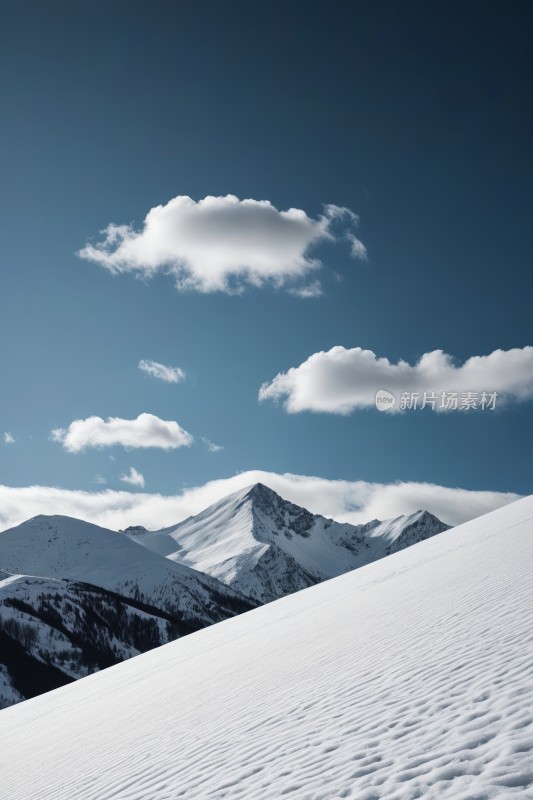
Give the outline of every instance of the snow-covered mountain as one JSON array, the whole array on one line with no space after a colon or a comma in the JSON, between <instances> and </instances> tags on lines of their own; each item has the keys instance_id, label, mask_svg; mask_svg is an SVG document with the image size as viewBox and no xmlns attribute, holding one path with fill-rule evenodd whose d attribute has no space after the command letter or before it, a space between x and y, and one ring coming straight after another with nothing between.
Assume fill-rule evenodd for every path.
<instances>
[{"instance_id":1,"label":"snow-covered mountain","mask_svg":"<svg viewBox=\"0 0 533 800\"><path fill-rule=\"evenodd\" d=\"M18 574L85 582L100 587L171 613L196 629L249 609L251 604L237 593L215 579L138 546L127 537L81 520L63 516L37 516L16 527L0 533L0 569L11 574Z\"/></svg>"},{"instance_id":2,"label":"snow-covered mountain","mask_svg":"<svg viewBox=\"0 0 533 800\"><path fill-rule=\"evenodd\" d=\"M533 497L529 497L347 574L266 605L0 713L0 770L3 796L12 800L166 800L182 798L189 800L336 800L350 797L359 800L504 800L533 798L533 594L530 581L533 558Z\"/></svg>"},{"instance_id":3,"label":"snow-covered mountain","mask_svg":"<svg viewBox=\"0 0 533 800\"><path fill-rule=\"evenodd\" d=\"M285 500L270 488L259 483L228 496L200 513L174 526L152 533L137 525L124 531L129 538L176 563L183 564L214 577L252 599L261 603L273 600L369 563L443 531L450 527L425 511L382 522L378 520L356 526L327 519Z\"/></svg>"},{"instance_id":4,"label":"snow-covered mountain","mask_svg":"<svg viewBox=\"0 0 533 800\"><path fill-rule=\"evenodd\" d=\"M16 575L0 580L0 708L55 688L190 633L194 630L170 614L89 584L56 579Z\"/></svg>"},{"instance_id":5,"label":"snow-covered mountain","mask_svg":"<svg viewBox=\"0 0 533 800\"><path fill-rule=\"evenodd\" d=\"M335 523L288 502L263 485L259 484L234 494L195 517L164 531L150 532L138 526L120 534L70 517L36 517L0 535L0 708L51 689L250 608L336 576L442 531L446 526L426 512L360 526Z\"/></svg>"},{"instance_id":6,"label":"snow-covered mountain","mask_svg":"<svg viewBox=\"0 0 533 800\"><path fill-rule=\"evenodd\" d=\"M251 608L254 604L217 580L176 563L139 546L120 534L72 518L39 516L0 534L0 708L56 687Z\"/></svg>"}]
</instances>

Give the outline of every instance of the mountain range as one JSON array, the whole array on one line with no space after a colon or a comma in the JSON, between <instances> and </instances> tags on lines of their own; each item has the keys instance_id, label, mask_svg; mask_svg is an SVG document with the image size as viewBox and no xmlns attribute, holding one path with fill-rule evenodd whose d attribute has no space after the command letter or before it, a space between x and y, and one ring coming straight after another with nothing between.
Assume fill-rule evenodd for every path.
<instances>
[{"instance_id":1,"label":"mountain range","mask_svg":"<svg viewBox=\"0 0 533 800\"><path fill-rule=\"evenodd\" d=\"M256 605L215 579L144 549L120 534L77 519L59 516L38 516L0 534L0 561L3 578L0 585L0 708L64 684L251 608Z\"/></svg>"},{"instance_id":2,"label":"mountain range","mask_svg":"<svg viewBox=\"0 0 533 800\"><path fill-rule=\"evenodd\" d=\"M360 567L443 531L450 527L425 510L386 521L374 520L362 525L340 523L311 512L284 499L267 486L257 483L224 498L197 515L162 530L150 532L140 527L127 528L124 532L132 540L176 563L186 565L211 576L256 602L265 603Z\"/></svg>"},{"instance_id":3,"label":"mountain range","mask_svg":"<svg viewBox=\"0 0 533 800\"><path fill-rule=\"evenodd\" d=\"M12 800L110 800L279 800L415 800L497 800L533 797L533 717L532 713L533 611L530 568L533 561L533 497L529 497L352 571L207 628L0 713L0 770L3 796Z\"/></svg>"},{"instance_id":4,"label":"mountain range","mask_svg":"<svg viewBox=\"0 0 533 800\"><path fill-rule=\"evenodd\" d=\"M233 616L370 563L444 531L448 526L427 512L354 526L316 515L284 499L261 483L228 496L199 514L163 530L149 531L139 526L116 532L71 517L37 516L0 535L0 708L31 697Z\"/></svg>"}]
</instances>

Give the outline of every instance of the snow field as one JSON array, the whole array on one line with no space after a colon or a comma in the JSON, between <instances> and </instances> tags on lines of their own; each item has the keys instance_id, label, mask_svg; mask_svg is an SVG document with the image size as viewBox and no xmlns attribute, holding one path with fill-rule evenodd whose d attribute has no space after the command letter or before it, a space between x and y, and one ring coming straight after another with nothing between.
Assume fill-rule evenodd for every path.
<instances>
[{"instance_id":1,"label":"snow field","mask_svg":"<svg viewBox=\"0 0 533 800\"><path fill-rule=\"evenodd\" d=\"M527 498L370 565L216 625L63 688L0 712L0 772L5 800L175 800L272 800L285 797L291 800L415 800L482 800L533 799L533 612L531 581L533 554L533 498Z\"/></svg>"}]
</instances>

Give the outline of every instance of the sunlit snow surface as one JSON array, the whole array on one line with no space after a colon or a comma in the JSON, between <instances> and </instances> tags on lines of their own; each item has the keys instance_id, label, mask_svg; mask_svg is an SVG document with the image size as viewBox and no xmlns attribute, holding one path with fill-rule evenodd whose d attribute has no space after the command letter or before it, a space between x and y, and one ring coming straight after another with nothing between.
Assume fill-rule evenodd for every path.
<instances>
[{"instance_id":1,"label":"sunlit snow surface","mask_svg":"<svg viewBox=\"0 0 533 800\"><path fill-rule=\"evenodd\" d=\"M63 688L0 712L0 758L1 796L7 800L80 800L223 799L261 800L287 797L293 800L452 798L458 800L533 798L533 498L527 498L370 565L219 624Z\"/></svg>"}]
</instances>

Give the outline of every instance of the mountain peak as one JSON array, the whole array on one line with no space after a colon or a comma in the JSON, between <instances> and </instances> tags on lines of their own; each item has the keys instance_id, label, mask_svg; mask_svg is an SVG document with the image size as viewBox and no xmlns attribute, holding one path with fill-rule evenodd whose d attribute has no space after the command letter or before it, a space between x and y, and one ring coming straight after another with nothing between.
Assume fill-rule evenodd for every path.
<instances>
[{"instance_id":1,"label":"mountain peak","mask_svg":"<svg viewBox=\"0 0 533 800\"><path fill-rule=\"evenodd\" d=\"M436 520L441 521L438 517L429 511L427 510L421 510L418 512L420 515L420 519L427 520Z\"/></svg>"},{"instance_id":2,"label":"mountain peak","mask_svg":"<svg viewBox=\"0 0 533 800\"><path fill-rule=\"evenodd\" d=\"M118 533L124 533L130 535L142 534L148 532L144 526L140 525L131 525L124 529L119 529Z\"/></svg>"},{"instance_id":3,"label":"mountain peak","mask_svg":"<svg viewBox=\"0 0 533 800\"><path fill-rule=\"evenodd\" d=\"M407 520L412 520L417 523L428 524L437 524L445 527L446 529L450 527L447 523L445 523L437 516L426 509L420 509L415 512L407 517L403 517Z\"/></svg>"},{"instance_id":4,"label":"mountain peak","mask_svg":"<svg viewBox=\"0 0 533 800\"><path fill-rule=\"evenodd\" d=\"M448 527L424 511L383 521L375 520L364 525L336 522L285 499L270 487L258 481L219 500L198 514L171 527L155 532L141 532L138 536L131 529L126 533L137 542L174 561L210 575L255 601L267 602L299 589L362 566L438 533Z\"/></svg>"},{"instance_id":5,"label":"mountain peak","mask_svg":"<svg viewBox=\"0 0 533 800\"><path fill-rule=\"evenodd\" d=\"M246 488L246 495L255 499L268 498L270 499L277 498L281 499L279 495L272 489L266 485L260 482L258 482Z\"/></svg>"},{"instance_id":6,"label":"mountain peak","mask_svg":"<svg viewBox=\"0 0 533 800\"><path fill-rule=\"evenodd\" d=\"M230 498L237 500L239 507L250 503L253 510L274 513L282 506L287 505L294 505L285 500L270 487L260 482L257 482L230 496ZM299 508L297 505L293 508Z\"/></svg>"}]
</instances>

